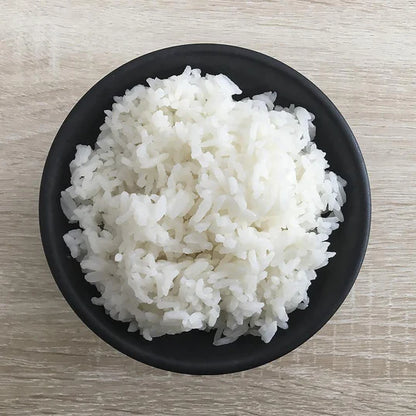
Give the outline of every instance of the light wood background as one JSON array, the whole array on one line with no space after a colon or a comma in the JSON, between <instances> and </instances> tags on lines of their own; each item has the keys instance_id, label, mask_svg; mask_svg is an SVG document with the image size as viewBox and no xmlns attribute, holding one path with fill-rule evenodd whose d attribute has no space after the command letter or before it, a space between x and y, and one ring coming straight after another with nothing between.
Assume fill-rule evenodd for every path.
<instances>
[{"instance_id":1,"label":"light wood background","mask_svg":"<svg viewBox=\"0 0 416 416\"><path fill-rule=\"evenodd\" d=\"M294 0L272 1L102 1L20 1L2 0L0 10L0 415L208 415L216 413L223 415L416 415L416 154L415 147L416 125L416 5L410 1L306 1ZM353 291L331 321L312 339L282 359L254 370L231 375L199 377L173 374L142 365L112 349L88 330L69 308L54 283L44 257L39 236L37 212L38 190L43 164L53 138L69 110L89 87L112 69L141 54L167 46L198 42L213 42L233 44L255 49L284 61L307 76L329 95L350 123L363 152L371 179L373 207L372 233L366 260Z\"/></svg>"}]
</instances>

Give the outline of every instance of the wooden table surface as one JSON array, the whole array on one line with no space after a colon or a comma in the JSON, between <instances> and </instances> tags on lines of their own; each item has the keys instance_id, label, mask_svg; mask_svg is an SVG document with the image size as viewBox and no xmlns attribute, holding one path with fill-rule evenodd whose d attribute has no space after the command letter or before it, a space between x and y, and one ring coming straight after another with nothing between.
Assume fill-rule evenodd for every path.
<instances>
[{"instance_id":1,"label":"wooden table surface","mask_svg":"<svg viewBox=\"0 0 416 416\"><path fill-rule=\"evenodd\" d=\"M218 412L222 415L416 415L416 150L416 81L416 6L412 1L232 1L97 1L1 1L0 18L0 404L0 415L208 415ZM199 42L227 43L252 48L282 60L312 80L333 100L351 125L365 157L372 187L373 215L371 238L365 262L352 292L338 312L320 332L295 351L281 359L257 369L231 375L199 377L175 374L148 367L120 354L94 335L74 314L57 289L47 266L40 243L37 214L38 192L43 163L56 132L69 110L90 86L114 68L141 54L170 45Z\"/></svg>"}]
</instances>

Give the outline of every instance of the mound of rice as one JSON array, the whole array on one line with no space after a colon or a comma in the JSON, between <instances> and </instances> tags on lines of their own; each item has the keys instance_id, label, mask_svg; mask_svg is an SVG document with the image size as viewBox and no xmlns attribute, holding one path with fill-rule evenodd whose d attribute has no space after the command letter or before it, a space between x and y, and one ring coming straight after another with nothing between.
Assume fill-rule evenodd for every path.
<instances>
[{"instance_id":1,"label":"mound of rice","mask_svg":"<svg viewBox=\"0 0 416 416\"><path fill-rule=\"evenodd\" d=\"M116 97L111 111L107 111L95 148L79 144L71 168L71 186L62 192L61 204L67 219L79 226L63 236L72 256L79 261L87 281L96 286L102 296L92 299L94 304L102 305L112 318L129 323L128 331L139 331L145 339L197 329L202 330L216 329L214 345L229 343L248 333L260 336L265 343L269 342L279 328L288 328L288 312L308 306L307 289L316 275L315 270L324 266L335 253L328 252L328 237L343 219L341 208L345 200L345 181L329 170L324 154L312 141L315 135L314 116L302 107L274 107L276 93L269 92L239 101L232 100L242 90L223 74L201 76L201 70L187 67L182 74L165 79L147 79L148 86L138 85L127 91L123 97Z\"/></svg>"}]
</instances>

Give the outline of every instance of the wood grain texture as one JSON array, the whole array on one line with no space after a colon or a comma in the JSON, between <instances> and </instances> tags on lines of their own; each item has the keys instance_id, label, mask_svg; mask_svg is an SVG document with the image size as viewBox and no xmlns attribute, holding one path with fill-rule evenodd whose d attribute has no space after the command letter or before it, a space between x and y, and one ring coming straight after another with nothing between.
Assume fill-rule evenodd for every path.
<instances>
[{"instance_id":1,"label":"wood grain texture","mask_svg":"<svg viewBox=\"0 0 416 416\"><path fill-rule=\"evenodd\" d=\"M149 1L130 2L110 1L2 1L0 15L0 362L0 415L129 415L209 415L215 412L225 415L294 415L303 411L305 415L416 415L416 153L415 148L416 68L416 6L412 1L233 1ZM143 53L171 45L197 42L213 42L233 44L255 49L278 58L303 73L328 94L348 120L361 146L368 168L372 188L373 216L371 239L366 259L354 289L331 321L307 343L278 361L244 373L211 377L194 377L163 372L133 361L109 347L82 324L63 299L50 274L41 247L37 218L38 191L43 163L58 128L75 102L93 83L114 68Z\"/></svg>"}]
</instances>

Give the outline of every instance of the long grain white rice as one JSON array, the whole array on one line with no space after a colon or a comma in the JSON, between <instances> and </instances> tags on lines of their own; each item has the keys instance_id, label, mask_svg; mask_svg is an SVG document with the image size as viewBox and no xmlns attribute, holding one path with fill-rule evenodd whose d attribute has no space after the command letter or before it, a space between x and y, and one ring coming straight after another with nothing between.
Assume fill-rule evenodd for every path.
<instances>
[{"instance_id":1,"label":"long grain white rice","mask_svg":"<svg viewBox=\"0 0 416 416\"><path fill-rule=\"evenodd\" d=\"M279 329L288 328L288 313L308 305L307 289L316 275L315 269L325 266L334 253L328 252L328 237L343 219L341 209L345 201L345 181L329 170L325 155L313 142L315 131L313 114L300 107L274 107L276 93L269 92L239 101L232 99L242 90L223 74L201 76L201 70L187 67L182 74L165 79L148 79L148 86L138 85L127 91L123 97L116 97L111 111L107 111L95 148L79 144L71 166L71 186L62 192L61 204L64 214L78 227L63 236L72 256L79 261L87 281L95 285L102 296L91 300L98 305L102 305L112 318L129 323L129 331L138 331L148 340L166 334L175 334L196 329L202 330L217 329L214 341L216 345L230 343L246 333L258 335L268 343Z\"/></svg>"}]
</instances>

